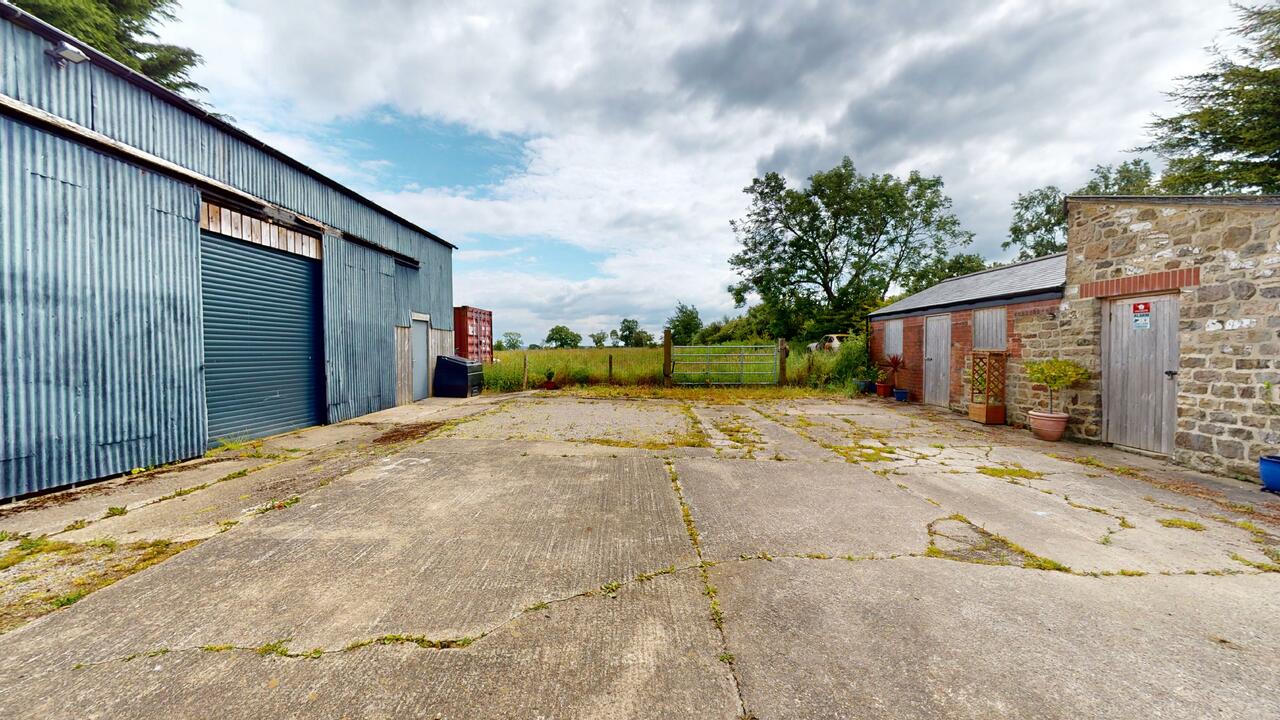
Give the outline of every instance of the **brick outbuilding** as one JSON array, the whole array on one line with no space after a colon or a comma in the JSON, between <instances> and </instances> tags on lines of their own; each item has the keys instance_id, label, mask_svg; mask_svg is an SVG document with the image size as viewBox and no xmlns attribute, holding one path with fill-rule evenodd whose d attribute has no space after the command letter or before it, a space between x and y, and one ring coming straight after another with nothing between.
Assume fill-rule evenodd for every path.
<instances>
[{"instance_id":1,"label":"brick outbuilding","mask_svg":"<svg viewBox=\"0 0 1280 720\"><path fill-rule=\"evenodd\" d=\"M907 365L898 382L914 400L966 411L971 351L988 346L1007 351L1007 418L1011 424L1025 424L1028 410L1047 409L1046 389L1027 382L1024 367L1026 361L1058 357L1074 360L1090 370L1091 379L1065 392L1059 408L1070 414L1068 435L1168 458L1198 468L1256 479L1259 455L1280 454L1280 196L1185 197L1158 196L1070 197L1066 200L1067 252L951 279L872 313L872 356L879 362L898 351Z\"/></svg>"}]
</instances>

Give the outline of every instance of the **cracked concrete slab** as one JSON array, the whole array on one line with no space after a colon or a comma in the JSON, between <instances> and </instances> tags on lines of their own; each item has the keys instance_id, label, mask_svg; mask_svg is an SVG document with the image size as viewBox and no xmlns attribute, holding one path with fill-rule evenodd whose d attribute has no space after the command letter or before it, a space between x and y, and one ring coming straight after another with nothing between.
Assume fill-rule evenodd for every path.
<instances>
[{"instance_id":1,"label":"cracked concrete slab","mask_svg":"<svg viewBox=\"0 0 1280 720\"><path fill-rule=\"evenodd\" d=\"M1015 718L1154 717L1196 720L1211 716L1262 720L1280 715L1280 701L1272 690L1280 661L1280 576L1091 578L1051 572L928 559L904 558L861 562L790 560L725 563L710 570L725 613L726 632L748 707L760 718Z\"/></svg>"},{"instance_id":2,"label":"cracked concrete slab","mask_svg":"<svg viewBox=\"0 0 1280 720\"><path fill-rule=\"evenodd\" d=\"M944 473L928 469L905 468L892 477L920 495L938 502L947 513L959 513L988 531L1003 536L1029 550L1083 572L1116 572L1124 569L1151 572L1178 572L1246 569L1231 558L1234 553L1261 563L1267 560L1249 531L1209 520L1202 522L1202 531L1163 527L1157 519L1178 514L1149 505L1111 502L1095 506L1093 496L1058 491L1057 483L1044 479L1002 479L975 473Z\"/></svg>"},{"instance_id":3,"label":"cracked concrete slab","mask_svg":"<svg viewBox=\"0 0 1280 720\"><path fill-rule=\"evenodd\" d=\"M123 507L131 511L150 504L176 491L215 481L228 475L269 464L272 460L264 458L240 458L231 456L197 460L135 476L118 478L60 493L37 497L0 507L0 530L16 534L38 535L59 533L75 521L84 521L96 529L110 507Z\"/></svg>"},{"instance_id":4,"label":"cracked concrete slab","mask_svg":"<svg viewBox=\"0 0 1280 720\"><path fill-rule=\"evenodd\" d=\"M177 651L76 669L70 666L10 669L0 681L0 717L23 719L60 720L133 717L238 718L492 718L688 717L733 719L739 716L738 699L726 665L719 660L720 638L705 616L706 606L696 574L686 572L628 586L612 597L583 597L527 613L464 649L423 649L410 644L371 646L314 659L290 659L244 651Z\"/></svg>"},{"instance_id":5,"label":"cracked concrete slab","mask_svg":"<svg viewBox=\"0 0 1280 720\"><path fill-rule=\"evenodd\" d=\"M851 463L769 462L691 459L673 463L700 535L703 557L714 561L765 552L772 554L885 555L923 551L928 542L926 524L940 514L938 508L905 492L879 476Z\"/></svg>"},{"instance_id":6,"label":"cracked concrete slab","mask_svg":"<svg viewBox=\"0 0 1280 720\"><path fill-rule=\"evenodd\" d=\"M640 402L617 402L559 398L522 398L449 433L449 437L480 439L585 441L594 440L630 445L668 446L690 431L690 419L679 403L662 401Z\"/></svg>"},{"instance_id":7,"label":"cracked concrete slab","mask_svg":"<svg viewBox=\"0 0 1280 720\"><path fill-rule=\"evenodd\" d=\"M25 601L23 621L51 613L0 637L0 717L756 717L918 717L1255 716L1276 711L1264 678L1276 675L1276 572L1280 507L1250 488L1142 459L1137 477L1112 450L1035 442L1023 431L978 426L940 411L862 398L758 400L735 404L577 398L563 393L425 401L227 452L270 456L234 460L279 464L140 508L50 537L0 540L0 585L15 592L45 588ZM6 512L39 531L99 516L131 494L153 499L196 484L191 476L143 475L117 486L114 480ZM127 559L109 544L58 545L112 534L120 542L191 533L205 543L88 595L75 593L99 567ZM1036 554L1086 570L1146 570L1143 577L1086 577L1031 568L1053 566L947 516L957 511ZM932 524L935 558L853 561L819 557L926 553ZM664 462L677 468L693 527L687 528ZM710 568L699 569L688 529L698 531ZM1001 478L980 474L983 467L1045 473ZM1202 523L1204 530L1160 526L1167 516ZM22 547L42 542L48 552L24 558ZM1026 564L1028 569L974 564L974 560ZM1191 568L1214 575L1160 577ZM884 453L842 450L854 441ZM272 499L288 500L261 514L252 512ZM1048 455L1088 454L1083 464ZM63 499L95 513L62 509Z\"/></svg>"},{"instance_id":8,"label":"cracked concrete slab","mask_svg":"<svg viewBox=\"0 0 1280 720\"><path fill-rule=\"evenodd\" d=\"M664 465L656 459L514 457L436 454L421 449L379 461L309 495L298 505L267 513L147 572L89 596L77 604L6 636L0 647L0 660L10 667L94 662L159 648L229 643L248 647L288 637L297 647L340 647L355 639L390 633L408 633L437 638L475 637L530 606L673 565L686 566L695 562Z\"/></svg>"}]
</instances>

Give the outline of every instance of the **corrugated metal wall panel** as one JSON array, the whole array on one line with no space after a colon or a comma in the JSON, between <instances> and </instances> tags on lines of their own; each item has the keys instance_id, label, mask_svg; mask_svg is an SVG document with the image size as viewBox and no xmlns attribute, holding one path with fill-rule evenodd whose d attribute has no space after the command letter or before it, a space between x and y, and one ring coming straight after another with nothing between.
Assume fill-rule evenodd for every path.
<instances>
[{"instance_id":1,"label":"corrugated metal wall panel","mask_svg":"<svg viewBox=\"0 0 1280 720\"><path fill-rule=\"evenodd\" d=\"M413 312L430 313L434 330L446 322L452 326L451 308L440 311L438 307L451 301L451 291L439 287L441 275L448 276L448 262L444 267L416 269L397 264L390 255L326 234L323 247L326 371L330 422L336 422L394 406L396 393L394 327L410 325ZM452 352L451 348L432 352Z\"/></svg>"},{"instance_id":2,"label":"corrugated metal wall panel","mask_svg":"<svg viewBox=\"0 0 1280 720\"><path fill-rule=\"evenodd\" d=\"M241 241L208 234L203 237L201 263L204 319L205 373L209 440L258 438L325 422L322 374L323 346L320 299L320 266L318 261Z\"/></svg>"},{"instance_id":3,"label":"corrugated metal wall panel","mask_svg":"<svg viewBox=\"0 0 1280 720\"><path fill-rule=\"evenodd\" d=\"M426 271L436 276L427 297L420 298L432 306L431 315L451 324L444 315L452 306L449 248L235 137L123 80L90 62L58 69L42 52L49 45L43 39L7 21L0 21L5 69L0 74L0 92L23 101L192 170L237 187L276 204L418 259Z\"/></svg>"},{"instance_id":4,"label":"corrugated metal wall panel","mask_svg":"<svg viewBox=\"0 0 1280 720\"><path fill-rule=\"evenodd\" d=\"M199 197L194 189L4 118L0 118L0 327L0 498L23 494L200 454L204 446L205 424L201 362L202 352L197 219Z\"/></svg>"},{"instance_id":5,"label":"corrugated metal wall panel","mask_svg":"<svg viewBox=\"0 0 1280 720\"><path fill-rule=\"evenodd\" d=\"M330 422L337 422L393 406L395 402L394 328L400 315L395 306L395 262L390 256L327 234L324 239L324 308L327 391Z\"/></svg>"}]
</instances>

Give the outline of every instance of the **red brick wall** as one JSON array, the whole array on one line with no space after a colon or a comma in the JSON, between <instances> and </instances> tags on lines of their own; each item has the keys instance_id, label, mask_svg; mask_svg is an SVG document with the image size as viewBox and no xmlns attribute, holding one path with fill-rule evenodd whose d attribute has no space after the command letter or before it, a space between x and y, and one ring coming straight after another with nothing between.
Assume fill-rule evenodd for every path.
<instances>
[{"instance_id":1,"label":"red brick wall","mask_svg":"<svg viewBox=\"0 0 1280 720\"><path fill-rule=\"evenodd\" d=\"M969 355L972 350L973 332L972 328L973 310L951 311L951 346L949 403L952 409L967 413L968 395ZM1027 323L1016 322L1023 318L1055 312L1061 303L1058 299L1006 305L1006 333L1009 358L1007 381L1011 387L1023 381L1021 360L1024 348L1024 339L1020 331ZM903 318L903 352L906 368L898 373L897 387L909 389L911 401L923 400L923 337L924 316ZM872 321L871 356L880 367L885 365L884 338L886 321ZM1010 407L1010 417L1024 417L1027 408L1018 407L1011 392L1006 402Z\"/></svg>"}]
</instances>

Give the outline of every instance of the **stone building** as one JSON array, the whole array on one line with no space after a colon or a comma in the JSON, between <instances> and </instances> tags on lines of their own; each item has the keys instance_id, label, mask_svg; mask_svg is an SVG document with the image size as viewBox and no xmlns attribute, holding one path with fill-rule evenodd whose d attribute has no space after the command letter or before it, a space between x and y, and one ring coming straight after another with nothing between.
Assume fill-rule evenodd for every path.
<instances>
[{"instance_id":1,"label":"stone building","mask_svg":"<svg viewBox=\"0 0 1280 720\"><path fill-rule=\"evenodd\" d=\"M1059 299L1000 304L1005 310L1009 423L1024 424L1027 410L1046 407L1045 388L1028 383L1022 366L1029 360L1058 357L1075 360L1090 370L1091 380L1066 392L1063 410L1070 414L1069 435L1165 456L1195 468L1256 478L1258 455L1280 453L1280 197L1163 197L1068 197L1068 252L1015 267L1061 261L1065 271ZM920 368L900 381L916 399L963 410L967 401L967 356L975 344L974 309L912 301L950 283L983 285L987 297L967 298L966 303L996 302L1009 290L1000 269L948 281L876 312L872 317L872 351L880 361L900 342L908 364ZM933 322L935 347L944 324L948 329L948 380L945 398L929 387L926 323Z\"/></svg>"}]
</instances>

